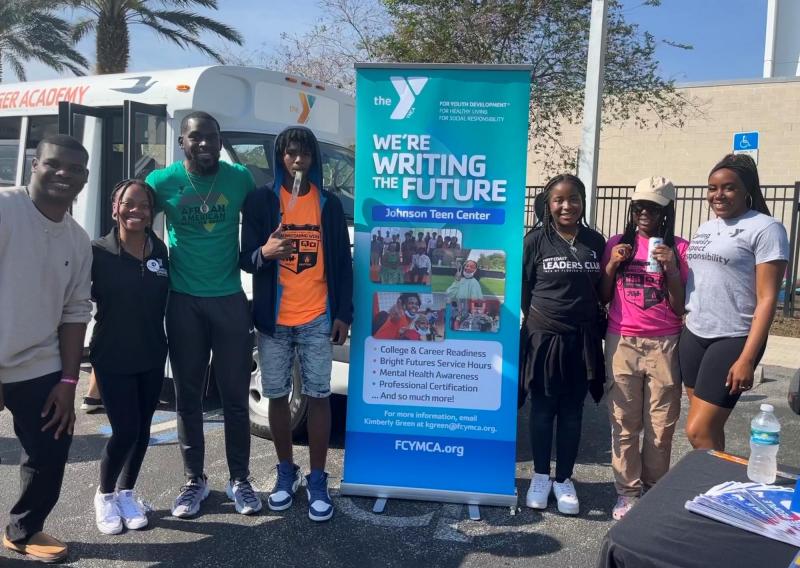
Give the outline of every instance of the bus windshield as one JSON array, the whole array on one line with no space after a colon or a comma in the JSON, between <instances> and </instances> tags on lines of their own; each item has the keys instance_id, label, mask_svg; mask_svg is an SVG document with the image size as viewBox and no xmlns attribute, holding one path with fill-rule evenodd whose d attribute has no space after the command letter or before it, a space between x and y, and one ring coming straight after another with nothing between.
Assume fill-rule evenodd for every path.
<instances>
[{"instance_id":1,"label":"bus windshield","mask_svg":"<svg viewBox=\"0 0 800 568\"><path fill-rule=\"evenodd\" d=\"M249 169L253 176L257 186L272 184L274 177L274 149L275 135L231 132L223 132L223 138L226 149L234 161L240 163ZM319 143L322 157L323 183L326 189L337 195L342 203L345 215L348 221L352 221L354 212L354 154L352 150L326 143Z\"/></svg>"}]
</instances>

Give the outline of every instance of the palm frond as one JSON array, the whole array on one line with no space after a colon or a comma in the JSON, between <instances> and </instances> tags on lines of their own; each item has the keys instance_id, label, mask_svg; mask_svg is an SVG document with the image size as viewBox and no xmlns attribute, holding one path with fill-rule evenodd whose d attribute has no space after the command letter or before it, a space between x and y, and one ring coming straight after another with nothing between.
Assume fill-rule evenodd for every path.
<instances>
[{"instance_id":1,"label":"palm frond","mask_svg":"<svg viewBox=\"0 0 800 568\"><path fill-rule=\"evenodd\" d=\"M24 67L19 59L13 54L3 54L6 60L10 66L17 78L22 82L26 81L27 78Z\"/></svg>"},{"instance_id":2,"label":"palm frond","mask_svg":"<svg viewBox=\"0 0 800 568\"><path fill-rule=\"evenodd\" d=\"M208 17L196 13L183 10L147 10L147 15L151 18L163 21L178 27L182 27L192 33L197 34L207 31L211 32L238 45L242 45L243 41L241 34L232 27Z\"/></svg>"},{"instance_id":3,"label":"palm frond","mask_svg":"<svg viewBox=\"0 0 800 568\"><path fill-rule=\"evenodd\" d=\"M93 19L87 19L82 20L78 21L73 27L72 32L72 37L73 41L77 43L87 35L95 30L97 25L97 21Z\"/></svg>"}]
</instances>

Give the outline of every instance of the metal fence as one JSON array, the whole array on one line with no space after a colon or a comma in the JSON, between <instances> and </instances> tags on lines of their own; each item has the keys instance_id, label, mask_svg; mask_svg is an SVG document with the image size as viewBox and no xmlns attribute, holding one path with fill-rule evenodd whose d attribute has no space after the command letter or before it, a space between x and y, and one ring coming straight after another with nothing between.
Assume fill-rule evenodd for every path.
<instances>
[{"instance_id":1,"label":"metal fence","mask_svg":"<svg viewBox=\"0 0 800 568\"><path fill-rule=\"evenodd\" d=\"M798 279L798 239L800 204L800 181L792 185L761 185L767 204L773 216L781 221L786 228L789 239L791 257L780 299L784 315L793 316L796 309L800 312L800 283ZM598 186L597 191L597 204L596 227L606 238L623 232L625 225L629 199L634 190L634 186ZM675 234L689 240L701 224L712 217L706 198L707 186L697 186L677 186ZM543 190L542 186L527 186L525 216L526 231L535 224L536 218L533 206L534 197Z\"/></svg>"}]
</instances>

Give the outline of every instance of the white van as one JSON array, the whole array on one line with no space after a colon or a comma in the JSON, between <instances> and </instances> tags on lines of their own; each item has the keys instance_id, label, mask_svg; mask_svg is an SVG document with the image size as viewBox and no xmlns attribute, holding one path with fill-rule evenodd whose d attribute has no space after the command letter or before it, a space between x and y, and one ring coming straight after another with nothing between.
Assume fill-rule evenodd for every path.
<instances>
[{"instance_id":1,"label":"white van","mask_svg":"<svg viewBox=\"0 0 800 568\"><path fill-rule=\"evenodd\" d=\"M252 173L257 185L272 183L274 138L285 126L301 124L313 129L321 144L325 188L337 193L352 224L354 176L354 102L353 97L310 80L263 69L229 66L216 66L184 69L69 78L46 81L0 85L0 187L27 184L37 143L44 137L58 133L70 134L82 142L89 152L89 181L72 208L72 215L93 239L105 234L112 226L109 192L119 180L133 177L144 178L149 172L185 157L177 142L182 117L194 110L208 111L219 121L223 138L222 160L244 164ZM250 403L251 429L255 435L269 436L266 399L261 398L260 370L254 356ZM335 350L332 392L346 395L349 345ZM290 398L293 430L300 432L304 427L307 406L297 387ZM251 276L243 274L243 286L251 298ZM294 384L299 387L297 372Z\"/></svg>"}]
</instances>

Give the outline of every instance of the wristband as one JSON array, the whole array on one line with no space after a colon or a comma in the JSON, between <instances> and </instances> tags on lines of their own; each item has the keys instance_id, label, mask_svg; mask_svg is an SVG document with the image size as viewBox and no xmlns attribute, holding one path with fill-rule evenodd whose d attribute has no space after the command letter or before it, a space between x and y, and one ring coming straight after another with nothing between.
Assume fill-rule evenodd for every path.
<instances>
[{"instance_id":1,"label":"wristband","mask_svg":"<svg viewBox=\"0 0 800 568\"><path fill-rule=\"evenodd\" d=\"M68 384L77 385L79 381L77 377L72 376L68 375L63 375L60 380L60 383L66 383Z\"/></svg>"}]
</instances>

